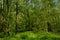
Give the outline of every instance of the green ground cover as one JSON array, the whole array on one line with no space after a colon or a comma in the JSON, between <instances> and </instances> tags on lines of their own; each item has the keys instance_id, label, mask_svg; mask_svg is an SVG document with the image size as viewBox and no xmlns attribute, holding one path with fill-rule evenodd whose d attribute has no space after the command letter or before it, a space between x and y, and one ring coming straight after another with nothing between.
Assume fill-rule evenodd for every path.
<instances>
[{"instance_id":1,"label":"green ground cover","mask_svg":"<svg viewBox=\"0 0 60 40\"><path fill-rule=\"evenodd\" d=\"M52 33L48 32L50 33L42 32L21 32L23 33L19 33L15 35L2 38L0 38L0 40L60 40L60 35Z\"/></svg>"}]
</instances>

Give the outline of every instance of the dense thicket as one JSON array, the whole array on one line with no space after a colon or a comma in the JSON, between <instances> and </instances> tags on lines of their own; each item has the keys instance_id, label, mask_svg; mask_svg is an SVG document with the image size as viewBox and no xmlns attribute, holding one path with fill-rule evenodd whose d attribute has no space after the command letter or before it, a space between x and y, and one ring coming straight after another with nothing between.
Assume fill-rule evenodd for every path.
<instances>
[{"instance_id":1,"label":"dense thicket","mask_svg":"<svg viewBox=\"0 0 60 40\"><path fill-rule=\"evenodd\" d=\"M59 33L60 31L60 1L58 0L57 2L54 0L0 0L0 36L2 34L7 35L8 34L9 35L13 33L15 33L27 31L42 31L51 32L55 32Z\"/></svg>"}]
</instances>

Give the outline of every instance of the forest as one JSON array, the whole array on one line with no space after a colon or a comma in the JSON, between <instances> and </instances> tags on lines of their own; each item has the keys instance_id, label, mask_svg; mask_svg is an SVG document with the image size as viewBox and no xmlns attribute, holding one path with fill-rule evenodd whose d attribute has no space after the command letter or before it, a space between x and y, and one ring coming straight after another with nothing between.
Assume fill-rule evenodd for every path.
<instances>
[{"instance_id":1,"label":"forest","mask_svg":"<svg viewBox=\"0 0 60 40\"><path fill-rule=\"evenodd\" d=\"M0 0L0 40L60 40L60 0Z\"/></svg>"}]
</instances>

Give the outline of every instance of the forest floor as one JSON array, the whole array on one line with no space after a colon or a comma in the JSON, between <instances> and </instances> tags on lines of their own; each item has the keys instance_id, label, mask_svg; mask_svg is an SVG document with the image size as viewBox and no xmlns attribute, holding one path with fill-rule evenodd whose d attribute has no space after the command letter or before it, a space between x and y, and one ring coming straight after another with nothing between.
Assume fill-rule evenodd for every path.
<instances>
[{"instance_id":1,"label":"forest floor","mask_svg":"<svg viewBox=\"0 0 60 40\"><path fill-rule=\"evenodd\" d=\"M26 32L19 33L13 36L3 37L5 38L0 38L0 40L60 40L60 35L59 34L55 34L50 32L49 33L43 32L30 32L32 31L28 32L30 31Z\"/></svg>"}]
</instances>

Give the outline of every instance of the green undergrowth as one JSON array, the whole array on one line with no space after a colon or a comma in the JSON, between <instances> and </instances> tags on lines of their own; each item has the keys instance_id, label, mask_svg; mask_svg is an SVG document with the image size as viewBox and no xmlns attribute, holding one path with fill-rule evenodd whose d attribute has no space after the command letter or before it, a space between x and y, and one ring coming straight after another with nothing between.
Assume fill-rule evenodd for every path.
<instances>
[{"instance_id":1,"label":"green undergrowth","mask_svg":"<svg viewBox=\"0 0 60 40\"><path fill-rule=\"evenodd\" d=\"M21 32L23 33L19 33L13 36L3 37L5 38L0 38L0 40L60 40L60 35L49 32L50 33L46 32Z\"/></svg>"}]
</instances>

